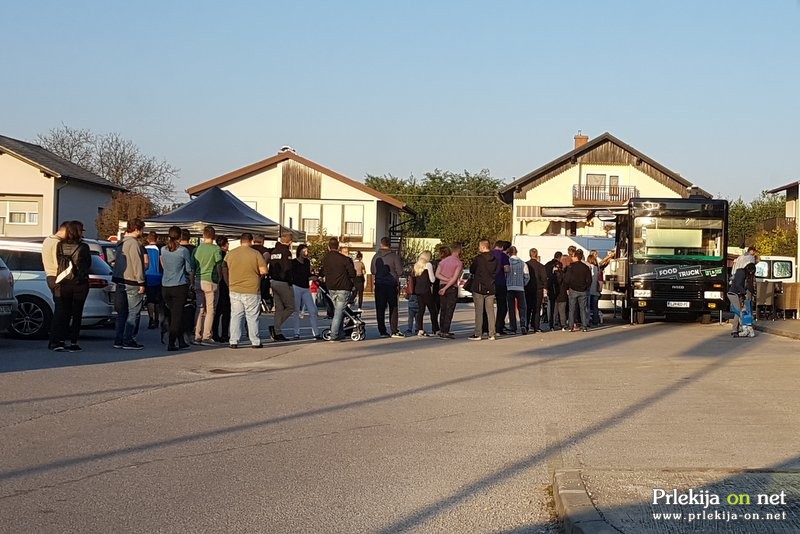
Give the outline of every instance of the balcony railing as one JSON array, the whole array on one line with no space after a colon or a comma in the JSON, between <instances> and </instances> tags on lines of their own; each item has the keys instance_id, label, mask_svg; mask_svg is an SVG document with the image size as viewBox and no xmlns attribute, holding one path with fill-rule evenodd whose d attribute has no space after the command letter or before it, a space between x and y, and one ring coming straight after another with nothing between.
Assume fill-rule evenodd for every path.
<instances>
[{"instance_id":1,"label":"balcony railing","mask_svg":"<svg viewBox=\"0 0 800 534\"><path fill-rule=\"evenodd\" d=\"M634 186L599 186L581 185L577 184L573 186L573 205L577 206L584 205L622 205L628 202L630 199L638 196L638 189Z\"/></svg>"}]
</instances>

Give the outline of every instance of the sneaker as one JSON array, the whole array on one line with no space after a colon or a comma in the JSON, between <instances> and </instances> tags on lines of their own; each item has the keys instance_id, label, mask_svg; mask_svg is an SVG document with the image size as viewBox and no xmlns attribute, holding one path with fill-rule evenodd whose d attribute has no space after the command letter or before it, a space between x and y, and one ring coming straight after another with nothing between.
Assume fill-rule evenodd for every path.
<instances>
[{"instance_id":1,"label":"sneaker","mask_svg":"<svg viewBox=\"0 0 800 534\"><path fill-rule=\"evenodd\" d=\"M481 340L483 338L480 336L472 335L467 338L468 340L475 341Z\"/></svg>"},{"instance_id":2,"label":"sneaker","mask_svg":"<svg viewBox=\"0 0 800 534\"><path fill-rule=\"evenodd\" d=\"M238 344L229 344L229 348L232 349L237 349L239 348Z\"/></svg>"},{"instance_id":3,"label":"sneaker","mask_svg":"<svg viewBox=\"0 0 800 534\"><path fill-rule=\"evenodd\" d=\"M490 336L489 335L488 340L493 341L497 339L497 337L495 336Z\"/></svg>"},{"instance_id":4,"label":"sneaker","mask_svg":"<svg viewBox=\"0 0 800 534\"><path fill-rule=\"evenodd\" d=\"M451 333L448 333L444 336L448 339L454 339L456 338L455 334Z\"/></svg>"},{"instance_id":5,"label":"sneaker","mask_svg":"<svg viewBox=\"0 0 800 534\"><path fill-rule=\"evenodd\" d=\"M383 338L387 338L391 337L391 335L385 332L384 333L380 333L379 336Z\"/></svg>"},{"instance_id":6,"label":"sneaker","mask_svg":"<svg viewBox=\"0 0 800 534\"><path fill-rule=\"evenodd\" d=\"M123 345L122 348L126 350L140 350L144 348L144 346L135 341L131 342Z\"/></svg>"},{"instance_id":7,"label":"sneaker","mask_svg":"<svg viewBox=\"0 0 800 534\"><path fill-rule=\"evenodd\" d=\"M217 344L211 339L203 339L199 344L199 345L204 346L214 346Z\"/></svg>"},{"instance_id":8,"label":"sneaker","mask_svg":"<svg viewBox=\"0 0 800 534\"><path fill-rule=\"evenodd\" d=\"M77 344L72 344L65 349L69 351L70 352L78 352L82 351L82 348Z\"/></svg>"},{"instance_id":9,"label":"sneaker","mask_svg":"<svg viewBox=\"0 0 800 534\"><path fill-rule=\"evenodd\" d=\"M251 348L255 349L259 349L263 348L263 344L259 343L258 345L251 345Z\"/></svg>"},{"instance_id":10,"label":"sneaker","mask_svg":"<svg viewBox=\"0 0 800 534\"><path fill-rule=\"evenodd\" d=\"M279 342L288 341L288 339L282 334L277 334L273 336L274 341Z\"/></svg>"},{"instance_id":11,"label":"sneaker","mask_svg":"<svg viewBox=\"0 0 800 534\"><path fill-rule=\"evenodd\" d=\"M580 330L583 332L588 332L589 330L589 329L585 327Z\"/></svg>"},{"instance_id":12,"label":"sneaker","mask_svg":"<svg viewBox=\"0 0 800 534\"><path fill-rule=\"evenodd\" d=\"M118 349L123 349L124 347L122 343L116 343L116 341L113 345L113 348Z\"/></svg>"},{"instance_id":13,"label":"sneaker","mask_svg":"<svg viewBox=\"0 0 800 534\"><path fill-rule=\"evenodd\" d=\"M398 331L391 334L392 339L393 338L403 338L407 337L401 332Z\"/></svg>"},{"instance_id":14,"label":"sneaker","mask_svg":"<svg viewBox=\"0 0 800 534\"><path fill-rule=\"evenodd\" d=\"M56 352L60 352L65 351L65 347L64 344L56 344L52 346L51 349L52 350Z\"/></svg>"},{"instance_id":15,"label":"sneaker","mask_svg":"<svg viewBox=\"0 0 800 534\"><path fill-rule=\"evenodd\" d=\"M566 332L567 330L567 328L566 327L562 327L561 330L562 332Z\"/></svg>"},{"instance_id":16,"label":"sneaker","mask_svg":"<svg viewBox=\"0 0 800 534\"><path fill-rule=\"evenodd\" d=\"M428 334L423 331L419 331L416 335L419 337L428 337Z\"/></svg>"}]
</instances>

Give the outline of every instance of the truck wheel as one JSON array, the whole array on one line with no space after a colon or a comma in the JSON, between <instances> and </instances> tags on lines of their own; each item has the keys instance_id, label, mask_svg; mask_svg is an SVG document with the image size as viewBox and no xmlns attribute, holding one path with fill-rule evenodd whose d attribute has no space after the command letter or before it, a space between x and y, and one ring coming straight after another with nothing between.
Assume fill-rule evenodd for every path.
<instances>
[{"instance_id":1,"label":"truck wheel","mask_svg":"<svg viewBox=\"0 0 800 534\"><path fill-rule=\"evenodd\" d=\"M712 318L711 313L702 313L700 319L701 324L709 324L712 322Z\"/></svg>"},{"instance_id":2,"label":"truck wheel","mask_svg":"<svg viewBox=\"0 0 800 534\"><path fill-rule=\"evenodd\" d=\"M643 311L634 311L634 324L644 324L645 320L645 312Z\"/></svg>"}]
</instances>

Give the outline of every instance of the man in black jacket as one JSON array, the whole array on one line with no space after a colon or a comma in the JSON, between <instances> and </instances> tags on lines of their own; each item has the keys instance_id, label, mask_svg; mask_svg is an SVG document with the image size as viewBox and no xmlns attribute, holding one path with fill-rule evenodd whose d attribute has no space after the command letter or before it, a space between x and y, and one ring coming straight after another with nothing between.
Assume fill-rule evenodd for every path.
<instances>
[{"instance_id":1,"label":"man in black jacket","mask_svg":"<svg viewBox=\"0 0 800 534\"><path fill-rule=\"evenodd\" d=\"M281 239L272 250L268 264L268 274L271 280L271 287L275 304L274 321L274 326L270 328L270 334L274 341L286 341L287 339L282 333L282 325L294 312L295 307L294 296L294 291L292 287L292 256L290 248L292 241L292 233L287 231L281 235Z\"/></svg>"},{"instance_id":2,"label":"man in black jacket","mask_svg":"<svg viewBox=\"0 0 800 534\"><path fill-rule=\"evenodd\" d=\"M334 313L331 325L330 341L338 341L343 339L342 323L344 310L355 286L356 276L354 265L351 258L340 253L338 239L334 237L329 239L328 246L329 251L322 260L320 275L324 276L327 289L334 304Z\"/></svg>"},{"instance_id":3,"label":"man in black jacket","mask_svg":"<svg viewBox=\"0 0 800 534\"><path fill-rule=\"evenodd\" d=\"M555 325L556 317L555 311L556 307L556 298L558 295L558 290L556 280L556 264L560 264L562 253L559 251L554 254L553 259L546 263L544 266L547 277L547 285L546 287L548 291L549 303L547 311L548 315L548 322L550 326L550 330L553 331L557 328L555 327L562 328L566 325Z\"/></svg>"},{"instance_id":4,"label":"man in black jacket","mask_svg":"<svg viewBox=\"0 0 800 534\"><path fill-rule=\"evenodd\" d=\"M398 254L391 250L389 237L382 237L380 247L373 258L371 264L371 271L374 281L376 316L380 337L396 337L401 338L406 337L399 331L399 320L398 303L399 281L402 270L402 262ZM386 307L388 306L391 335L387 331L385 321Z\"/></svg>"},{"instance_id":5,"label":"man in black jacket","mask_svg":"<svg viewBox=\"0 0 800 534\"><path fill-rule=\"evenodd\" d=\"M547 291L548 278L545 267L540 262L537 248L531 248L529 252L530 259L527 263L530 275L529 283L525 288L526 302L528 314L527 322L529 329L533 332L540 332L541 309L544 296Z\"/></svg>"},{"instance_id":6,"label":"man in black jacket","mask_svg":"<svg viewBox=\"0 0 800 534\"><path fill-rule=\"evenodd\" d=\"M495 312L494 308L496 287L495 282L498 262L490 249L490 242L483 238L479 243L479 254L473 259L470 269L472 280L472 286L471 290L475 307L475 317L474 334L467 339L474 340L482 340L482 327L484 312L486 312L489 340L496 340Z\"/></svg>"},{"instance_id":7,"label":"man in black jacket","mask_svg":"<svg viewBox=\"0 0 800 534\"><path fill-rule=\"evenodd\" d=\"M574 322L574 318L577 310L580 310L580 318L583 332L588 331L588 323L586 310L587 294L592 282L591 268L583 262L583 250L577 249L575 253L575 260L566 268L564 276L564 283L567 285L569 310L568 317L568 328L572 331L577 331L577 327Z\"/></svg>"}]
</instances>

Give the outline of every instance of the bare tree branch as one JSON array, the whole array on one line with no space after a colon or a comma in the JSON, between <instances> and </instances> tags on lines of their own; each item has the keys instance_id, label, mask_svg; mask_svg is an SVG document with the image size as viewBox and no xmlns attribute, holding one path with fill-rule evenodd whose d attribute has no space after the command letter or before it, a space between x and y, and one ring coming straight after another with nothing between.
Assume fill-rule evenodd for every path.
<instances>
[{"instance_id":1,"label":"bare tree branch","mask_svg":"<svg viewBox=\"0 0 800 534\"><path fill-rule=\"evenodd\" d=\"M85 129L74 129L62 124L62 127L50 130L49 134L36 136L39 143L49 150L133 192L151 199L157 206L173 202L175 193L174 180L179 172L166 161L143 154L136 144L117 133L95 134Z\"/></svg>"}]
</instances>

